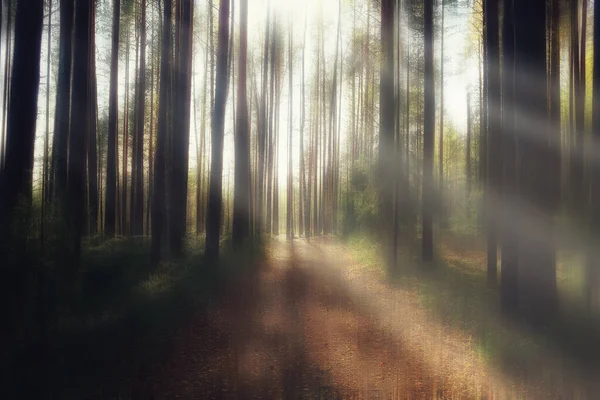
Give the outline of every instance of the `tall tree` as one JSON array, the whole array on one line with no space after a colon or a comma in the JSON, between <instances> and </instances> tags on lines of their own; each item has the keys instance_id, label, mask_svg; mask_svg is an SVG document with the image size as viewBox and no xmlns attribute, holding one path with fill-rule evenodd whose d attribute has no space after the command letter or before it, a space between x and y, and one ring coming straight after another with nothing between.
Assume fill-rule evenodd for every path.
<instances>
[{"instance_id":1,"label":"tall tree","mask_svg":"<svg viewBox=\"0 0 600 400\"><path fill-rule=\"evenodd\" d=\"M181 0L178 9L180 15L176 15L177 27L175 71L175 80L174 117L173 134L171 135L172 157L171 161L170 190L172 197L170 201L170 249L173 254L178 255L183 252L183 241L186 231L187 203L188 173L189 151L191 88L193 16L193 0Z\"/></svg>"},{"instance_id":2,"label":"tall tree","mask_svg":"<svg viewBox=\"0 0 600 400\"><path fill-rule=\"evenodd\" d=\"M209 260L218 261L221 224L222 200L222 179L224 134L225 108L227 97L227 66L229 35L229 16L230 0L220 0L219 15L219 20L216 87L214 102L214 113L211 139L211 166L207 222L206 231L206 255Z\"/></svg>"},{"instance_id":3,"label":"tall tree","mask_svg":"<svg viewBox=\"0 0 600 400\"><path fill-rule=\"evenodd\" d=\"M383 0L381 4L381 35L382 57L380 76L380 115L379 154L380 206L379 217L382 225L381 234L388 267L394 267L396 263L396 243L390 240L393 236L393 228L391 224L393 212L394 184L394 167L395 163L394 144L394 120L395 116L394 85L394 0Z\"/></svg>"},{"instance_id":4,"label":"tall tree","mask_svg":"<svg viewBox=\"0 0 600 400\"><path fill-rule=\"evenodd\" d=\"M597 142L600 138L600 29L594 29L593 42L593 92L592 99L593 103L592 114L592 124L593 140ZM597 235L600 231L600 163L594 158L591 165L590 178L590 220L592 231ZM590 251L587 262L587 288L586 299L589 307L597 306L597 290L600 284L600 265L597 255ZM594 3L594 27L600 27L600 3Z\"/></svg>"},{"instance_id":5,"label":"tall tree","mask_svg":"<svg viewBox=\"0 0 600 400\"><path fill-rule=\"evenodd\" d=\"M514 228L509 222L514 220L514 210L511 206L515 204L518 197L517 158L517 144L518 138L515 123L516 98L515 93L515 14L514 0L504 0L504 14L502 30L502 138L503 167L502 174L503 196L503 211L500 235L502 256L501 263L501 289L500 294L502 310L506 313L513 313L517 311L518 301L518 251L519 241L514 232Z\"/></svg>"},{"instance_id":6,"label":"tall tree","mask_svg":"<svg viewBox=\"0 0 600 400\"><path fill-rule=\"evenodd\" d=\"M69 273L74 274L79 267L81 252L81 239L83 228L85 205L85 188L86 178L85 174L86 134L88 127L88 114L86 110L89 99L89 75L90 67L89 63L91 47L90 43L93 6L87 0L76 0L75 12L73 57L72 92L71 119L70 123L71 129L69 137L68 179L67 216L67 226L69 231L71 258Z\"/></svg>"},{"instance_id":7,"label":"tall tree","mask_svg":"<svg viewBox=\"0 0 600 400\"><path fill-rule=\"evenodd\" d=\"M140 55L139 72L137 81L134 131L133 136L133 158L132 185L131 189L132 193L131 216L131 234L140 236L143 232L144 187L143 182L143 151L145 120L145 103L146 81L146 0L142 0L140 8L139 34L140 36Z\"/></svg>"},{"instance_id":8,"label":"tall tree","mask_svg":"<svg viewBox=\"0 0 600 400\"><path fill-rule=\"evenodd\" d=\"M53 147L52 154L52 164L49 191L55 195L63 204L66 200L67 180L67 167L68 161L67 156L69 132L70 128L69 123L70 110L72 55L72 43L74 8L74 0L60 0L60 22L59 45L59 59L58 78L56 94Z\"/></svg>"},{"instance_id":9,"label":"tall tree","mask_svg":"<svg viewBox=\"0 0 600 400\"><path fill-rule=\"evenodd\" d=\"M501 152L497 150L501 147L500 128L501 124L500 101L500 67L499 44L499 0L486 0L485 6L486 20L486 55L484 61L486 65L488 83L487 98L487 119L488 123L487 142L487 180L485 206L487 225L487 277L488 283L495 283L497 274L497 229L494 219L494 211L491 205L495 199L499 197L500 190Z\"/></svg>"},{"instance_id":10,"label":"tall tree","mask_svg":"<svg viewBox=\"0 0 600 400\"><path fill-rule=\"evenodd\" d=\"M287 189L286 203L287 207L286 218L286 235L288 239L292 240L294 236L293 199L293 155L292 148L293 126L293 19L290 17L288 44L288 75L289 91L288 118L289 132L287 146L288 144Z\"/></svg>"},{"instance_id":11,"label":"tall tree","mask_svg":"<svg viewBox=\"0 0 600 400\"><path fill-rule=\"evenodd\" d=\"M233 228L232 235L233 241L236 246L241 246L246 238L248 238L250 230L250 189L251 185L250 176L250 159L248 110L246 77L247 73L247 36L248 0L241 0L240 9L240 47L238 65L239 70L237 104L237 121L235 141L234 203Z\"/></svg>"},{"instance_id":12,"label":"tall tree","mask_svg":"<svg viewBox=\"0 0 600 400\"><path fill-rule=\"evenodd\" d=\"M422 213L422 260L428 262L433 260L433 229L432 224L433 202L433 159L434 137L435 113L435 102L433 68L433 0L424 0L424 105L423 154Z\"/></svg>"},{"instance_id":13,"label":"tall tree","mask_svg":"<svg viewBox=\"0 0 600 400\"><path fill-rule=\"evenodd\" d=\"M531 211L528 215L533 219L533 224L540 228L538 234L522 237L519 246L519 308L534 322L545 322L557 307L556 284L556 268L552 233L553 227L552 217L553 211L546 187L547 179L557 178L548 175L548 171L545 167L548 161L549 132L545 129L540 132L530 132L527 121L531 119L538 121L547 121L548 115L547 111L546 28L545 13L547 3L543 0L520 0L514 3L515 11L515 39L516 73L515 96L518 102L516 108L519 112L516 118L516 127L519 137L521 188L523 198ZM542 140L534 139L539 135Z\"/></svg>"},{"instance_id":14,"label":"tall tree","mask_svg":"<svg viewBox=\"0 0 600 400\"><path fill-rule=\"evenodd\" d=\"M90 46L88 63L89 67L88 82L89 88L86 121L87 119L86 136L87 174L87 182L88 214L86 219L88 221L88 230L90 234L94 234L98 232L99 206L98 187L97 122L98 109L97 92L97 82L95 56L95 29L94 31L96 17L95 6L91 5L90 27L91 25L89 45Z\"/></svg>"},{"instance_id":15,"label":"tall tree","mask_svg":"<svg viewBox=\"0 0 600 400\"><path fill-rule=\"evenodd\" d=\"M117 165L118 143L117 139L118 125L118 65L119 43L120 17L120 0L113 0L112 38L110 80L108 128L106 172L105 218L104 227L105 234L109 237L114 236L117 216L116 212L117 192Z\"/></svg>"},{"instance_id":16,"label":"tall tree","mask_svg":"<svg viewBox=\"0 0 600 400\"><path fill-rule=\"evenodd\" d=\"M24 202L25 209L29 209L31 204L34 155L34 148L38 95L40 75L40 60L42 39L44 0L25 1L18 1L15 19L15 36L13 52L14 56L12 68L10 98L8 106L8 122L5 155L5 165L0 171L0 224L3 228L0 234L0 256L2 260L9 260L6 256L10 250L13 240L15 208L20 201Z\"/></svg>"},{"instance_id":17,"label":"tall tree","mask_svg":"<svg viewBox=\"0 0 600 400\"><path fill-rule=\"evenodd\" d=\"M157 139L154 168L154 188L152 206L152 241L151 246L152 258L154 262L159 262L161 258L162 243L162 239L165 233L166 211L166 160L168 129L168 110L170 106L170 98L169 93L171 87L170 82L172 63L171 53L172 51L172 4L171 0L164 0L163 7L162 37L159 100L159 109Z\"/></svg>"}]
</instances>

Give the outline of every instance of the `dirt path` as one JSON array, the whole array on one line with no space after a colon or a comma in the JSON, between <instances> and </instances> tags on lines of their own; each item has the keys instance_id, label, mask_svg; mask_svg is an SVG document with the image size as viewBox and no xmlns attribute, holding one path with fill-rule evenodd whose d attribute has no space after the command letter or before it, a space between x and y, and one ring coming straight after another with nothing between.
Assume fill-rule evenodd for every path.
<instances>
[{"instance_id":1,"label":"dirt path","mask_svg":"<svg viewBox=\"0 0 600 400\"><path fill-rule=\"evenodd\" d=\"M346 266L348 262L340 248L325 242L297 240L291 245L279 240L270 248L267 262L255 273L244 277L229 287L214 307L198 315L190 326L178 334L172 360L161 366L159 375L146 384L141 398L170 399L278 399L322 398L327 399L513 398L521 396L544 398L537 389L520 387L491 371L477 356L467 339L438 325L416 304L417 300L408 293L393 294L377 279L351 273Z\"/></svg>"}]
</instances>

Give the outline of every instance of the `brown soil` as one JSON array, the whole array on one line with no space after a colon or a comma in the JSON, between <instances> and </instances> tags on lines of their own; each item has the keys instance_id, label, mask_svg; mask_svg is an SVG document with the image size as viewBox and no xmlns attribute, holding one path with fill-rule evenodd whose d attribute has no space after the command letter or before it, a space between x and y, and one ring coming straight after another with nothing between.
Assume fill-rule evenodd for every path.
<instances>
[{"instance_id":1,"label":"brown soil","mask_svg":"<svg viewBox=\"0 0 600 400\"><path fill-rule=\"evenodd\" d=\"M142 380L132 394L133 398L176 399L352 399L508 398L521 395L524 389L512 385L487 368L469 345L469 340L436 324L417 305L418 301L413 293L393 292L375 277L347 272L349 261L335 244L319 241L296 240L293 245L277 240L270 249L267 261L255 272L242 277L228 288L210 309L199 311L191 324L177 335L172 358L158 368L155 376Z\"/></svg>"}]
</instances>

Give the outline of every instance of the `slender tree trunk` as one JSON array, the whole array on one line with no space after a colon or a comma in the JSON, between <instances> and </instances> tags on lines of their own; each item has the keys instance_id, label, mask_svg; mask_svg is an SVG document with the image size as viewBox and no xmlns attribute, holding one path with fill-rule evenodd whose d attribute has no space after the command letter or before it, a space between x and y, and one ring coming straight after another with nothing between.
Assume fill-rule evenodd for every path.
<instances>
[{"instance_id":1,"label":"slender tree trunk","mask_svg":"<svg viewBox=\"0 0 600 400\"><path fill-rule=\"evenodd\" d=\"M7 22L5 44L4 82L2 126L1 127L2 134L0 137L0 159L0 168L3 168L6 162L7 143L8 137L7 128L7 118L9 110L10 83L11 55L10 46L11 40L12 10L12 0L7 0Z\"/></svg>"},{"instance_id":2,"label":"slender tree trunk","mask_svg":"<svg viewBox=\"0 0 600 400\"><path fill-rule=\"evenodd\" d=\"M128 32L127 36L126 53L125 91L124 108L123 141L122 164L121 206L120 227L121 234L129 234L129 229L127 207L128 167L127 162L128 158L129 136L129 68L130 42L130 36Z\"/></svg>"},{"instance_id":3,"label":"slender tree trunk","mask_svg":"<svg viewBox=\"0 0 600 400\"><path fill-rule=\"evenodd\" d=\"M51 184L54 180L51 191L62 204L62 208L66 205L67 176L67 166L68 160L67 156L69 132L70 128L69 124L70 112L72 48L72 39L74 8L74 0L60 0L60 22L59 45L59 65L55 112L55 118L53 148L52 152L53 156L51 176Z\"/></svg>"},{"instance_id":4,"label":"slender tree trunk","mask_svg":"<svg viewBox=\"0 0 600 400\"><path fill-rule=\"evenodd\" d=\"M69 146L67 214L67 223L71 244L71 256L69 273L73 279L73 275L79 269L81 253L81 240L85 215L85 185L86 179L85 175L86 133L89 115L86 111L89 100L89 76L90 70L89 61L91 48L90 43L92 8L88 1L76 0L74 34L72 92L71 133L69 137Z\"/></svg>"},{"instance_id":5,"label":"slender tree trunk","mask_svg":"<svg viewBox=\"0 0 600 400\"><path fill-rule=\"evenodd\" d=\"M593 46L593 88L592 129L593 135L592 140L596 142L600 139L600 29L594 29ZM590 310L595 310L598 306L598 288L600 285L600 267L597 251L590 251L588 255L587 266L587 304ZM596 162L591 165L590 178L591 182L590 199L590 221L592 230L597 236L600 231L600 165ZM600 27L600 4L594 4L594 27Z\"/></svg>"},{"instance_id":6,"label":"slender tree trunk","mask_svg":"<svg viewBox=\"0 0 600 400\"><path fill-rule=\"evenodd\" d=\"M249 237L250 229L250 191L251 183L247 176L250 169L249 127L248 118L247 89L246 77L247 73L247 32L248 4L247 0L241 0L240 9L240 48L238 64L239 70L237 106L237 128L235 140L234 211L232 237L233 241L236 246L241 246L245 240Z\"/></svg>"},{"instance_id":7,"label":"slender tree trunk","mask_svg":"<svg viewBox=\"0 0 600 400\"><path fill-rule=\"evenodd\" d=\"M395 169L394 132L395 105L394 94L394 0L383 0L381 7L381 33L382 61L380 75L380 102L379 165L380 193L380 205L379 216L381 223L381 240L383 245L386 263L390 270L396 266L396 247L393 224L394 180Z\"/></svg>"},{"instance_id":8,"label":"slender tree trunk","mask_svg":"<svg viewBox=\"0 0 600 400\"><path fill-rule=\"evenodd\" d=\"M168 110L170 106L170 99L169 92L171 88L170 82L172 61L172 24L171 20L172 8L172 4L171 0L164 0L164 9L162 29L162 42L160 76L158 128L154 169L154 189L152 207L152 260L157 263L161 260L162 240L165 233L166 217L166 161L168 130Z\"/></svg>"},{"instance_id":9,"label":"slender tree trunk","mask_svg":"<svg viewBox=\"0 0 600 400\"><path fill-rule=\"evenodd\" d=\"M97 145L97 114L98 110L97 97L97 83L95 57L95 6L92 4L91 9L90 33L89 31L90 42L89 59L88 63L90 68L88 77L89 85L89 94L87 112L87 171L88 193L89 211L88 209L89 229L89 233L94 234L98 233L99 209L98 184L98 168Z\"/></svg>"},{"instance_id":10,"label":"slender tree trunk","mask_svg":"<svg viewBox=\"0 0 600 400\"><path fill-rule=\"evenodd\" d=\"M111 56L110 82L109 103L108 137L106 173L105 220L105 233L109 238L114 236L117 216L116 210L117 192L117 169L118 142L117 138L118 132L118 65L119 43L120 17L120 0L113 0L113 7L112 41Z\"/></svg>"},{"instance_id":11,"label":"slender tree trunk","mask_svg":"<svg viewBox=\"0 0 600 400\"><path fill-rule=\"evenodd\" d=\"M424 123L423 146L423 159L422 216L422 255L423 261L428 262L433 261L433 229L432 225L433 191L433 159L435 108L435 100L433 74L433 0L424 0L424 58L425 62L424 69Z\"/></svg>"},{"instance_id":12,"label":"slender tree trunk","mask_svg":"<svg viewBox=\"0 0 600 400\"><path fill-rule=\"evenodd\" d=\"M288 47L288 70L289 92L288 121L289 128L288 143L288 164L287 191L286 202L287 206L286 221L286 232L287 238L291 240L294 238L293 206L293 155L292 148L293 126L293 60L292 56L293 52L293 19L290 18Z\"/></svg>"},{"instance_id":13,"label":"slender tree trunk","mask_svg":"<svg viewBox=\"0 0 600 400\"><path fill-rule=\"evenodd\" d=\"M497 281L497 253L498 231L494 218L494 210L491 205L494 199L498 198L501 192L500 179L499 179L502 161L501 154L497 149L501 148L501 135L500 130L501 124L500 109L500 67L499 44L499 0L486 0L486 35L487 51L485 60L488 80L487 103L488 120L487 145L487 180L485 205L487 225L487 280L491 285Z\"/></svg>"},{"instance_id":14,"label":"slender tree trunk","mask_svg":"<svg viewBox=\"0 0 600 400\"><path fill-rule=\"evenodd\" d=\"M146 81L146 0L142 0L140 8L139 35L140 35L139 68L139 72L137 81L135 115L133 139L132 185L131 189L132 193L131 198L131 234L136 235L143 235L144 199L143 170L143 151L145 120L145 103Z\"/></svg>"},{"instance_id":15,"label":"slender tree trunk","mask_svg":"<svg viewBox=\"0 0 600 400\"><path fill-rule=\"evenodd\" d=\"M501 271L501 286L500 294L502 310L506 313L513 313L517 311L518 303L518 264L519 242L509 221L513 221L515 217L514 212L510 207L518 199L517 170L517 145L518 137L515 125L515 107L517 100L515 96L515 12L514 0L505 0L504 5L503 33L502 44L503 48L502 71L502 149L504 161L503 166L503 199L504 205L501 229L502 250Z\"/></svg>"},{"instance_id":16,"label":"slender tree trunk","mask_svg":"<svg viewBox=\"0 0 600 400\"><path fill-rule=\"evenodd\" d=\"M46 109L45 130L42 173L42 190L41 213L40 242L42 251L44 251L45 233L45 224L47 208L49 201L48 183L49 155L50 110L50 91L51 85L50 81L51 75L51 61L52 57L51 53L52 25L52 0L48 0L48 25L47 48L46 81L46 100L45 105ZM2 11L4 4L0 1L0 36L2 32ZM3 154L2 143L3 138L0 136L0 154ZM1 155L0 157L0 169L2 169Z\"/></svg>"},{"instance_id":17,"label":"slender tree trunk","mask_svg":"<svg viewBox=\"0 0 600 400\"><path fill-rule=\"evenodd\" d=\"M217 81L214 104L214 118L212 130L211 153L211 170L207 225L206 230L207 234L206 241L206 255L209 260L217 261L219 254L219 245L221 225L222 195L223 144L224 140L224 130L226 97L228 81L227 76L227 56L229 37L229 0L220 0L219 15L219 36L217 62Z\"/></svg>"}]
</instances>

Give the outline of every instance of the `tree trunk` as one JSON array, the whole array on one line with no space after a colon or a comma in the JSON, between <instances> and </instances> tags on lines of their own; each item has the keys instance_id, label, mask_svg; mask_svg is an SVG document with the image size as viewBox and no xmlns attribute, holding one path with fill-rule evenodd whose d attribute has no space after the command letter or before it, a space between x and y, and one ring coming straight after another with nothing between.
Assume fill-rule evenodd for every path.
<instances>
[{"instance_id":1,"label":"tree trunk","mask_svg":"<svg viewBox=\"0 0 600 400\"><path fill-rule=\"evenodd\" d=\"M435 99L433 73L433 0L424 0L424 103L424 123L423 146L422 219L422 255L423 261L428 262L433 261L433 229L432 224L433 202L433 159L434 137L435 113Z\"/></svg>"},{"instance_id":2,"label":"tree trunk","mask_svg":"<svg viewBox=\"0 0 600 400\"><path fill-rule=\"evenodd\" d=\"M120 0L114 0L113 5L112 39L111 58L110 81L108 127L106 175L105 219L104 229L106 234L109 238L114 236L117 216L116 212L117 192L117 168L118 142L117 138L118 132L118 67L120 18Z\"/></svg>"},{"instance_id":3,"label":"tree trunk","mask_svg":"<svg viewBox=\"0 0 600 400\"><path fill-rule=\"evenodd\" d=\"M504 5L503 33L502 42L503 49L502 72L502 132L503 138L502 142L503 164L503 214L500 226L501 244L502 248L500 297L502 310L506 313L516 313L518 305L518 264L519 242L513 226L507 222L515 220L515 215L510 206L514 204L518 198L517 155L517 145L518 137L515 125L515 108L517 99L515 95L515 27L514 0L505 0Z\"/></svg>"},{"instance_id":4,"label":"tree trunk","mask_svg":"<svg viewBox=\"0 0 600 400\"><path fill-rule=\"evenodd\" d=\"M91 21L89 51L89 74L88 78L89 84L89 94L87 110L87 164L88 197L89 207L88 214L89 226L89 234L94 234L98 233L99 210L98 183L98 168L97 145L97 116L98 112L97 95L97 84L95 54L95 6L91 5Z\"/></svg>"},{"instance_id":5,"label":"tree trunk","mask_svg":"<svg viewBox=\"0 0 600 400\"><path fill-rule=\"evenodd\" d=\"M85 173L86 133L88 126L88 118L87 107L89 99L89 74L90 70L89 61L91 48L90 43L91 16L92 8L89 1L81 0L76 0L73 57L72 95L71 122L71 132L69 136L69 146L67 216L67 222L71 243L71 256L69 273L74 274L79 269L81 253L81 240L85 215L85 184L86 180Z\"/></svg>"},{"instance_id":6,"label":"tree trunk","mask_svg":"<svg viewBox=\"0 0 600 400\"><path fill-rule=\"evenodd\" d=\"M600 29L594 29L593 46L593 88L592 129L593 135L592 140L597 142L600 137ZM597 251L589 251L587 263L587 277L586 297L588 308L591 310L597 309L599 301L598 296L598 289L600 285L600 264ZM591 164L590 178L591 182L590 199L590 222L592 231L597 236L600 232L600 164L596 162ZM594 27L600 27L600 4L594 4Z\"/></svg>"},{"instance_id":7,"label":"tree trunk","mask_svg":"<svg viewBox=\"0 0 600 400\"><path fill-rule=\"evenodd\" d=\"M154 189L152 207L152 256L153 262L158 263L161 259L162 238L165 233L166 211L166 160L168 129L168 110L170 106L170 98L169 94L171 87L170 83L172 60L172 25L171 20L172 8L172 4L171 0L164 0L164 10L162 30L161 68L160 73L159 106L158 126L154 170Z\"/></svg>"},{"instance_id":8,"label":"tree trunk","mask_svg":"<svg viewBox=\"0 0 600 400\"><path fill-rule=\"evenodd\" d=\"M5 165L0 171L0 224L3 228L0 234L0 256L4 261L11 248L11 243L15 242L14 232L16 228L13 224L17 215L15 209L20 201L24 201L24 206L28 211L31 205L34 149L39 83L44 4L42 0L26 2L18 1L15 22L14 57L12 67L10 97L8 107L8 121L5 154ZM26 239L20 235L18 239Z\"/></svg>"},{"instance_id":9,"label":"tree trunk","mask_svg":"<svg viewBox=\"0 0 600 400\"><path fill-rule=\"evenodd\" d=\"M247 176L250 169L249 126L248 119L247 88L246 78L247 74L247 34L248 4L247 0L241 0L240 9L240 48L238 64L239 71L237 105L237 127L235 141L234 212L232 237L233 241L236 246L241 246L248 237L250 232L250 191L251 183Z\"/></svg>"},{"instance_id":10,"label":"tree trunk","mask_svg":"<svg viewBox=\"0 0 600 400\"><path fill-rule=\"evenodd\" d=\"M484 208L486 213L487 228L487 280L490 285L497 281L497 250L498 232L494 218L492 204L499 197L501 190L499 175L502 160L501 154L498 150L501 145L500 126L500 68L499 45L499 7L498 0L486 0L486 54L485 59L488 83L487 112L488 129L487 136L487 175L486 196Z\"/></svg>"},{"instance_id":11,"label":"tree trunk","mask_svg":"<svg viewBox=\"0 0 600 400\"><path fill-rule=\"evenodd\" d=\"M219 245L221 226L222 196L222 179L225 109L228 80L227 75L227 56L229 37L229 0L220 0L219 15L219 36L217 62L217 74L214 107L214 118L212 130L211 153L211 170L208 209L206 247L206 256L209 260L217 261L219 256Z\"/></svg>"},{"instance_id":12,"label":"tree trunk","mask_svg":"<svg viewBox=\"0 0 600 400\"><path fill-rule=\"evenodd\" d=\"M62 204L62 208L66 205L68 150L68 141L70 128L69 123L70 109L72 57L72 39L74 8L74 0L60 0L60 22L59 45L59 62L58 79L56 95L55 116L53 147L53 156L51 176L51 191Z\"/></svg>"},{"instance_id":13,"label":"tree trunk","mask_svg":"<svg viewBox=\"0 0 600 400\"><path fill-rule=\"evenodd\" d=\"M380 207L379 216L381 223L381 240L383 245L386 265L391 269L396 265L396 255L393 231L394 176L395 172L394 131L395 105L394 96L394 0L383 0L381 6L381 33L382 61L380 75L380 109L379 162L380 196Z\"/></svg>"},{"instance_id":14,"label":"tree trunk","mask_svg":"<svg viewBox=\"0 0 600 400\"><path fill-rule=\"evenodd\" d=\"M528 216L539 229L539 234L520 237L519 258L522 267L519 272L519 292L520 306L525 316L535 323L544 323L557 308L556 281L556 269L554 257L552 206L548 200L546 188L546 179L555 178L548 176L547 163L548 141L535 140L532 133L523 131L530 117L537 121L547 121L547 92L545 4L544 0L515 1L515 37L516 59L520 60L516 67L515 99L518 99L516 125L518 134L521 165L520 167L522 195L528 208ZM537 77L532 83L530 76ZM548 134L544 128L542 135Z\"/></svg>"}]
</instances>

